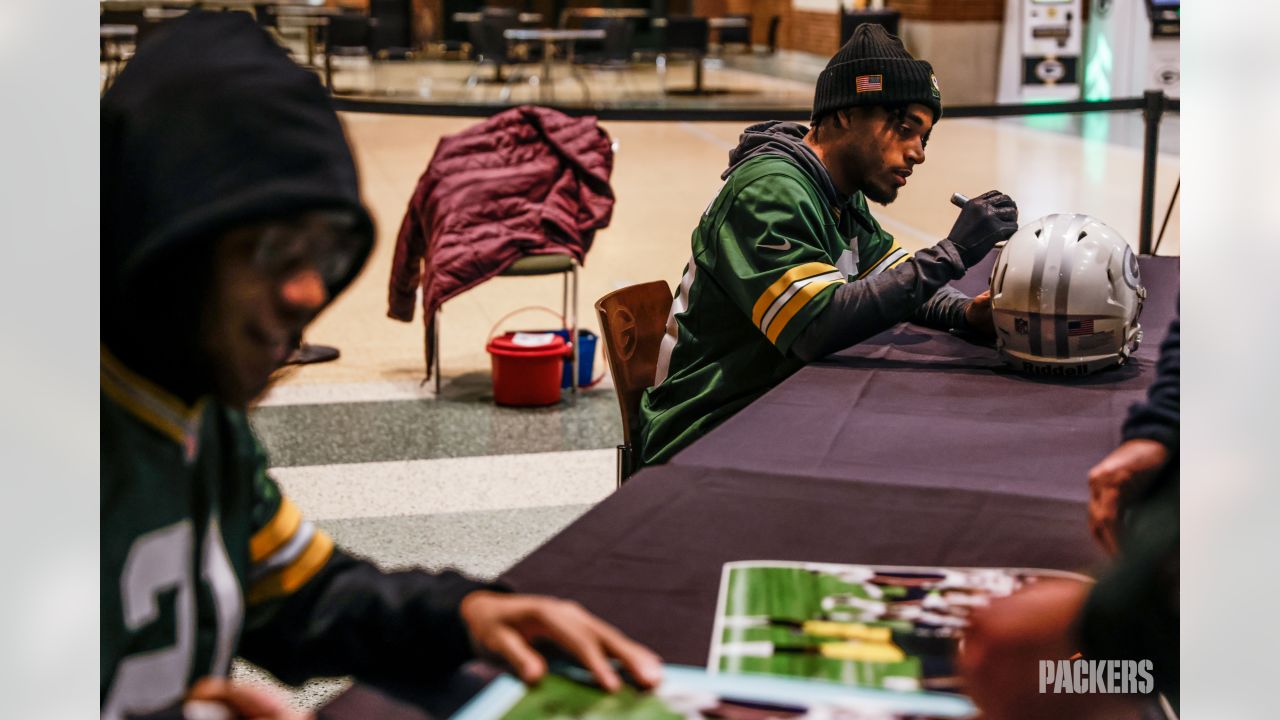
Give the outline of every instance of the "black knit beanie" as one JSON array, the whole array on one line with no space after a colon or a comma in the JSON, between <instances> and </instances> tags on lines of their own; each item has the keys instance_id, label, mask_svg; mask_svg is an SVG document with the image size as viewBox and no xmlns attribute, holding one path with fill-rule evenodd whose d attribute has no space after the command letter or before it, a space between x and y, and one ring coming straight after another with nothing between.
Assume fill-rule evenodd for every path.
<instances>
[{"instance_id":1,"label":"black knit beanie","mask_svg":"<svg viewBox=\"0 0 1280 720\"><path fill-rule=\"evenodd\" d=\"M890 34L879 24L864 23L856 27L849 41L834 55L818 78L812 116L813 121L830 112L853 106L892 106L918 103L931 107L935 123L942 113L940 90L930 64L926 61L914 59L896 36Z\"/></svg>"}]
</instances>

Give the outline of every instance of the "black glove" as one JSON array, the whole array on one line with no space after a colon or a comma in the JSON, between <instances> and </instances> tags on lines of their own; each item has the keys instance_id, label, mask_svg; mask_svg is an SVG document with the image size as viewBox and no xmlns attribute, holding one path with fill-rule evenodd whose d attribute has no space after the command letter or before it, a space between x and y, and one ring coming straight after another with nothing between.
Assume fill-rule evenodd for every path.
<instances>
[{"instance_id":1,"label":"black glove","mask_svg":"<svg viewBox=\"0 0 1280 720\"><path fill-rule=\"evenodd\" d=\"M971 200L964 205L947 238L955 245L966 268L970 268L982 260L997 242L1008 239L1017 229L1018 208L1010 197L993 189Z\"/></svg>"}]
</instances>

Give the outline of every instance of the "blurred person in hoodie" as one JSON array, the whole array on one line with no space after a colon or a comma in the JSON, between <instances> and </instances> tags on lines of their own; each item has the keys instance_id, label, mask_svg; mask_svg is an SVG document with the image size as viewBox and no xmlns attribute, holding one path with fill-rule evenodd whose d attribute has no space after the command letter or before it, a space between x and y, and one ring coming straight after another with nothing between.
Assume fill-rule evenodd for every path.
<instances>
[{"instance_id":1,"label":"blurred person in hoodie","mask_svg":"<svg viewBox=\"0 0 1280 720\"><path fill-rule=\"evenodd\" d=\"M704 212L692 236L692 254L675 297L660 352L655 383L642 397L638 455L643 465L662 463L808 363L858 343L908 319L933 327L994 335L988 294L972 299L947 286L1017 229L1017 207L1008 196L993 190L966 203L948 236L931 247L909 255L871 216L867 201L890 204L925 157L925 146L942 112L941 93L929 63L912 58L899 39L875 24L862 24L819 76L810 126L776 121L749 126L730 155L722 189Z\"/></svg>"},{"instance_id":2,"label":"blurred person in hoodie","mask_svg":"<svg viewBox=\"0 0 1280 720\"><path fill-rule=\"evenodd\" d=\"M526 682L537 682L547 665L530 643L544 639L564 647L611 690L621 684L609 658L617 659L641 684L656 684L661 669L656 656L575 604L547 597L516 595L453 573L386 572L341 550L288 500L268 475L266 458L246 419L246 407L297 343L303 329L357 275L372 249L373 226L359 196L356 169L337 118L315 76L300 68L245 14L192 11L148 40L101 101L101 578L100 703L103 718L182 718L189 702L215 703L239 717L290 718L299 716L273 695L227 679L232 658L240 655L295 685L313 676L349 675L372 682L411 683L445 676L476 653L508 662Z\"/></svg>"}]
</instances>

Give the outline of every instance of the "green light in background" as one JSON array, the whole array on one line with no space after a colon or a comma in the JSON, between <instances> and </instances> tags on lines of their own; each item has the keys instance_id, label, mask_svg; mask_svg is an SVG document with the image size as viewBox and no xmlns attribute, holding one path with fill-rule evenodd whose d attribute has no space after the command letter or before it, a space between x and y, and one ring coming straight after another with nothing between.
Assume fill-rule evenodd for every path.
<instances>
[{"instance_id":1,"label":"green light in background","mask_svg":"<svg viewBox=\"0 0 1280 720\"><path fill-rule=\"evenodd\" d=\"M1023 120L1026 127L1039 130L1061 133L1070 132L1072 126L1073 116L1065 113L1052 113L1054 114L1033 115L1025 116ZM1055 102L1055 100L1046 101L1042 100L1027 101L1027 104L1036 104L1040 102Z\"/></svg>"},{"instance_id":2,"label":"green light in background","mask_svg":"<svg viewBox=\"0 0 1280 720\"><path fill-rule=\"evenodd\" d=\"M1085 70L1085 76L1084 99L1090 101L1104 101L1112 98L1110 78L1113 71L1113 55L1105 36L1101 33L1096 33L1092 45L1092 52L1086 63Z\"/></svg>"},{"instance_id":3,"label":"green light in background","mask_svg":"<svg viewBox=\"0 0 1280 720\"><path fill-rule=\"evenodd\" d=\"M1091 184L1105 184L1108 172L1108 160L1109 152L1108 141L1110 137L1110 114L1102 112L1084 113L1081 119L1081 134L1084 141L1082 148L1085 175Z\"/></svg>"}]
</instances>

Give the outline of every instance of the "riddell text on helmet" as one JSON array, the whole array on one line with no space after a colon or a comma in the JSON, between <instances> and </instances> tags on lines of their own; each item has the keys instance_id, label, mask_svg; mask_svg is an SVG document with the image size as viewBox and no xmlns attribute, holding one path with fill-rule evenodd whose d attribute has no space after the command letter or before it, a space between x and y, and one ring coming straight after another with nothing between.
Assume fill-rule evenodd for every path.
<instances>
[{"instance_id":1,"label":"riddell text on helmet","mask_svg":"<svg viewBox=\"0 0 1280 720\"><path fill-rule=\"evenodd\" d=\"M1022 370L1029 373L1038 375L1070 377L1088 375L1089 371L1087 364L1082 364L1067 366L1044 366L1035 364L1027 361L1022 361Z\"/></svg>"}]
</instances>

